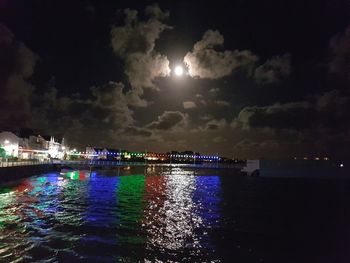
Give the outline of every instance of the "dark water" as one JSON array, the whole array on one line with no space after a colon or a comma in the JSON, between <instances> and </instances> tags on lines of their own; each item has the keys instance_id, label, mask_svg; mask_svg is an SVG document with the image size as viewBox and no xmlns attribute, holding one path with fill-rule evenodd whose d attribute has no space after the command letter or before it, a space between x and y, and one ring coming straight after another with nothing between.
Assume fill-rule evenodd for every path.
<instances>
[{"instance_id":1,"label":"dark water","mask_svg":"<svg viewBox=\"0 0 350 263\"><path fill-rule=\"evenodd\" d=\"M184 168L150 168L135 168L88 174L83 171L66 175L56 173L40 175L5 186L0 187L0 262L185 262L350 262L350 185L348 181L324 180L250 178L231 174L229 170L192 170Z\"/></svg>"}]
</instances>

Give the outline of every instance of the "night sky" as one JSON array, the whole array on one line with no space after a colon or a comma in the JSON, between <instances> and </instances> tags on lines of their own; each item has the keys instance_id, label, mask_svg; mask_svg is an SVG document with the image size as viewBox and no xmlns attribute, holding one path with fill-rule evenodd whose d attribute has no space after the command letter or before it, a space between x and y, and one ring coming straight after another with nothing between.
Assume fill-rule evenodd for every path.
<instances>
[{"instance_id":1,"label":"night sky","mask_svg":"<svg viewBox=\"0 0 350 263\"><path fill-rule=\"evenodd\" d=\"M296 156L343 158L349 155L350 141L350 5L348 1L321 0L299 1L258 0L214 1L207 3L203 1L119 1L115 0L95 1L0 0L0 130L32 129L37 133L61 136L73 147L94 146L163 152L174 150L193 150L205 154L218 153L227 157L250 158L290 158ZM185 70L184 76L176 76L173 69L180 64Z\"/></svg>"}]
</instances>

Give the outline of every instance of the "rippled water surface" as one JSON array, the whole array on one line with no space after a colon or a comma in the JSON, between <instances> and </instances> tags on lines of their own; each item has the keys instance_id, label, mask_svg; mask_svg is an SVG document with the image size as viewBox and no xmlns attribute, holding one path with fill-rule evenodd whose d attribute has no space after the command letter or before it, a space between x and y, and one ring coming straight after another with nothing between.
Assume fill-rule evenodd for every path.
<instances>
[{"instance_id":1,"label":"rippled water surface","mask_svg":"<svg viewBox=\"0 0 350 263\"><path fill-rule=\"evenodd\" d=\"M138 167L88 173L83 171L65 174L53 173L35 176L27 179L0 187L0 262L162 262L350 262L347 252L350 248L349 183L345 182L250 178L232 174L229 170L194 170L183 168L172 168Z\"/></svg>"}]
</instances>

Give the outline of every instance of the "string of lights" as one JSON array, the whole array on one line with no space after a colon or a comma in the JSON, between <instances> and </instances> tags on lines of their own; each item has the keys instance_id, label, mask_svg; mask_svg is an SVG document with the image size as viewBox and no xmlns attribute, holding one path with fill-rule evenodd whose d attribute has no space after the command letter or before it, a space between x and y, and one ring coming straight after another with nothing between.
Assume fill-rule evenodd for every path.
<instances>
[{"instance_id":1,"label":"string of lights","mask_svg":"<svg viewBox=\"0 0 350 263\"><path fill-rule=\"evenodd\" d=\"M102 151L90 152L70 151L66 153L69 155L76 156L95 157L107 155L116 157L120 156L128 158L134 157L139 158L147 158L151 157L168 158L187 158L215 160L220 160L220 157L216 155L201 155L179 154L170 154L156 153L134 152L129 152L125 151L121 152L111 151ZM47 150L25 149L21 149L21 151L25 152L48 153L50 152Z\"/></svg>"},{"instance_id":2,"label":"string of lights","mask_svg":"<svg viewBox=\"0 0 350 263\"><path fill-rule=\"evenodd\" d=\"M108 155L112 156L137 157L141 158L152 157L165 157L170 158L168 157L177 158L186 158L205 159L220 160L220 156L208 155L198 155L178 154L164 154L154 153L134 152L113 152L109 151L85 152L74 151L67 154L72 155L80 155L91 156Z\"/></svg>"}]
</instances>

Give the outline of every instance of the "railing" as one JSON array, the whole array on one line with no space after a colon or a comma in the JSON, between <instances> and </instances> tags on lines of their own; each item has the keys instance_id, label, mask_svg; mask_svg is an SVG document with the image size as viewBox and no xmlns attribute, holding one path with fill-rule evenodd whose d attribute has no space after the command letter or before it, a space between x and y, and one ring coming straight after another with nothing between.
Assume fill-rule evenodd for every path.
<instances>
[{"instance_id":1,"label":"railing","mask_svg":"<svg viewBox=\"0 0 350 263\"><path fill-rule=\"evenodd\" d=\"M106 161L96 160L90 161L92 160L74 161L62 161L57 160L53 161L54 164L67 165L77 165L96 166L132 166L130 165L137 166L141 166L146 164L143 162L138 162L112 161Z\"/></svg>"},{"instance_id":2,"label":"railing","mask_svg":"<svg viewBox=\"0 0 350 263\"><path fill-rule=\"evenodd\" d=\"M49 160L45 161L34 160L30 161L9 161L3 160L1 161L0 162L0 167L11 167L18 166L35 165L50 164L53 163Z\"/></svg>"},{"instance_id":3,"label":"railing","mask_svg":"<svg viewBox=\"0 0 350 263\"><path fill-rule=\"evenodd\" d=\"M194 164L188 163L189 164L181 163L154 163L136 162L114 161L91 160L87 161L55 161L52 163L56 164L65 165L69 166L70 165L74 165L95 166L93 167L100 166L106 167L121 166L146 166L144 165L153 166L174 167L178 167L201 168L235 168L239 168L239 165L235 163L215 163L217 162L207 163Z\"/></svg>"},{"instance_id":4,"label":"railing","mask_svg":"<svg viewBox=\"0 0 350 263\"><path fill-rule=\"evenodd\" d=\"M73 166L71 165L77 166L75 165L82 166L94 166L92 167L101 166L106 167L129 166L143 166L147 165L152 166L175 167L203 168L221 169L222 168L238 168L238 165L234 163L218 163L214 162L210 163L190 164L192 163L187 164L183 163L156 163L134 162L117 161L87 160L72 161L58 160L51 160L41 161L37 160L25 161L6 161L2 160L4 161L0 161L0 167L12 167L19 166L34 165L51 164Z\"/></svg>"}]
</instances>

